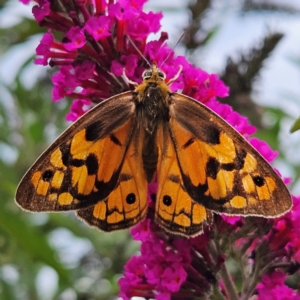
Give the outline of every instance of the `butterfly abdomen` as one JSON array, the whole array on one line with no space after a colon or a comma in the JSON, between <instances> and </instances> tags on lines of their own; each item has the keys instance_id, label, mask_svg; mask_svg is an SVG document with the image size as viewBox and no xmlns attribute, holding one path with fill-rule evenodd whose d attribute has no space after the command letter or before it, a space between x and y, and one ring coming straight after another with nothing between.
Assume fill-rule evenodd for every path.
<instances>
[{"instance_id":1,"label":"butterfly abdomen","mask_svg":"<svg viewBox=\"0 0 300 300\"><path fill-rule=\"evenodd\" d=\"M146 131L144 135L144 139L143 143L142 154L143 166L145 171L146 177L148 182L152 182L155 172L157 168L158 154L158 149L157 147L155 135L151 134L150 133Z\"/></svg>"}]
</instances>

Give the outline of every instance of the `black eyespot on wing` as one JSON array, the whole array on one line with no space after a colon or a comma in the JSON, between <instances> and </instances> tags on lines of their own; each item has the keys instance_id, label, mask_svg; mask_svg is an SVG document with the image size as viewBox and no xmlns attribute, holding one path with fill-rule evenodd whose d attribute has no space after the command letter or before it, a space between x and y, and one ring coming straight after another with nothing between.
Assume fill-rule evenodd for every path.
<instances>
[{"instance_id":1,"label":"black eyespot on wing","mask_svg":"<svg viewBox=\"0 0 300 300\"><path fill-rule=\"evenodd\" d=\"M263 177L259 176L255 176L254 175L253 180L256 186L260 187L264 185L265 183L265 181Z\"/></svg>"},{"instance_id":2,"label":"black eyespot on wing","mask_svg":"<svg viewBox=\"0 0 300 300\"><path fill-rule=\"evenodd\" d=\"M42 176L43 181L49 182L52 178L54 174L54 171L52 170L46 170L42 175Z\"/></svg>"},{"instance_id":3,"label":"black eyespot on wing","mask_svg":"<svg viewBox=\"0 0 300 300\"><path fill-rule=\"evenodd\" d=\"M172 200L170 196L168 195L164 195L163 197L163 201L164 205L169 206L172 204Z\"/></svg>"},{"instance_id":4,"label":"black eyespot on wing","mask_svg":"<svg viewBox=\"0 0 300 300\"><path fill-rule=\"evenodd\" d=\"M136 197L134 193L129 193L131 194L128 194L126 198L126 202L129 204L134 204L136 200Z\"/></svg>"},{"instance_id":5,"label":"black eyespot on wing","mask_svg":"<svg viewBox=\"0 0 300 300\"><path fill-rule=\"evenodd\" d=\"M86 165L88 170L88 174L91 175L96 174L98 170L99 164L98 166L98 161L95 155L93 154L89 154L86 160Z\"/></svg>"}]
</instances>

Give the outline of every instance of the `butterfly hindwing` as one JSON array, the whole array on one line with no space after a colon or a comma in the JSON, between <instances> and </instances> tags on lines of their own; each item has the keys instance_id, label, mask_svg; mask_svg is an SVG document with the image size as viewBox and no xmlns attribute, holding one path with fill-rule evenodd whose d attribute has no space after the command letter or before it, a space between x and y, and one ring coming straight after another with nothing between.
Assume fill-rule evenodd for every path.
<instances>
[{"instance_id":1,"label":"butterfly hindwing","mask_svg":"<svg viewBox=\"0 0 300 300\"><path fill-rule=\"evenodd\" d=\"M77 214L80 218L84 219L87 223L104 231L110 231L128 228L135 225L144 218L147 212L148 205L147 200L147 182L143 167L141 152L139 148L142 146L142 141L141 136L135 134L132 139L126 152L117 187L109 194L108 198L103 201L99 202L95 205L87 208L78 210Z\"/></svg>"},{"instance_id":2,"label":"butterfly hindwing","mask_svg":"<svg viewBox=\"0 0 300 300\"><path fill-rule=\"evenodd\" d=\"M171 118L169 124L172 137L176 150L185 189L193 200L209 209L221 213L237 215L255 215L269 217L274 217L282 214L291 208L291 199L287 188L274 170L244 138L226 122L205 106L186 96L175 93L171 97L170 114Z\"/></svg>"},{"instance_id":3,"label":"butterfly hindwing","mask_svg":"<svg viewBox=\"0 0 300 300\"><path fill-rule=\"evenodd\" d=\"M181 174L174 146L167 127L160 127L157 138L159 150L159 161L157 170L158 190L156 199L155 218L156 223L162 227L167 231L176 234L187 236L193 236L199 234L203 231L203 223L211 223L212 219L212 213L200 204L193 201L184 188Z\"/></svg>"},{"instance_id":4,"label":"butterfly hindwing","mask_svg":"<svg viewBox=\"0 0 300 300\"><path fill-rule=\"evenodd\" d=\"M132 101L132 92L127 92L111 98L97 105L66 130L39 158L24 176L17 189L16 198L17 203L25 209L32 211L51 211L77 209L92 205L106 198L117 185L123 159L134 128L135 116L135 105Z\"/></svg>"}]
</instances>

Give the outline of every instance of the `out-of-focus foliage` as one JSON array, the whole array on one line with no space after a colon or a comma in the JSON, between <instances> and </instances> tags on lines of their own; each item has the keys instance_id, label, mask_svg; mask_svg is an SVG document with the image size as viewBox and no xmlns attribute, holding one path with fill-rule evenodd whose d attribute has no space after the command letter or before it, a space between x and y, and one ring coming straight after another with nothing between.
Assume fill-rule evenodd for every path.
<instances>
[{"instance_id":1,"label":"out-of-focus foliage","mask_svg":"<svg viewBox=\"0 0 300 300\"><path fill-rule=\"evenodd\" d=\"M0 214L0 299L10 300L59 299L113 299L118 292L117 281L127 260L138 248L127 231L108 234L90 228L76 219L72 214L32 214L22 211L14 202L14 195L18 181L33 162L53 139L66 127L65 116L68 109L67 101L55 104L51 102L51 86L50 77L53 70L43 71L31 88L26 87L24 79L31 76L27 69L33 65L34 52L32 56L21 64L12 83L2 82L0 77L0 199L1 203ZM266 141L274 148L278 149L278 139L282 121L287 116L280 109L262 108L253 103L253 84L258 80L266 59L280 43L282 36L281 32L269 32L259 46L255 45L245 53L241 53L238 60L229 59L226 67L220 76L231 89L231 97L225 100L247 116L261 129L258 136ZM213 19L209 19L208 15L217 8L212 1L207 1L191 1L188 7L190 14L190 23L184 43L191 59L196 62L195 50L210 44L221 23ZM22 55L22 48L26 48L32 36L38 35L45 31L31 19L23 18L13 26L0 28L0 61L11 52ZM290 7L267 6L262 4L258 7L250 1L245 1L241 8L241 13L256 12L263 9L273 11L289 11ZM7 10L7 5L13 5L8 1L0 1L0 13ZM272 123L269 127L261 121L266 115L272 117ZM297 180L299 175L299 167L294 167ZM6 74L10 77L11 69L7 67Z\"/></svg>"}]
</instances>

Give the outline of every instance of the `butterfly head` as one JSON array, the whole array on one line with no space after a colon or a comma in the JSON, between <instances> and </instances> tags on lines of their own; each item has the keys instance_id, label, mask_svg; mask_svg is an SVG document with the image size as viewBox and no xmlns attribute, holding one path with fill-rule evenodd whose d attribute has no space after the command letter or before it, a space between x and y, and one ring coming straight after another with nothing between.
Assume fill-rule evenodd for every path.
<instances>
[{"instance_id":1,"label":"butterfly head","mask_svg":"<svg viewBox=\"0 0 300 300\"><path fill-rule=\"evenodd\" d=\"M154 63L151 67L151 69L148 69L144 71L142 76L143 78L143 83L148 84L154 83L155 84L165 84L166 74L159 69Z\"/></svg>"},{"instance_id":2,"label":"butterfly head","mask_svg":"<svg viewBox=\"0 0 300 300\"><path fill-rule=\"evenodd\" d=\"M156 64L153 64L150 69L145 70L142 75L143 78L143 82L142 87L146 84L153 83L159 85L161 89L165 91L165 92L169 92L169 86L176 80L177 80L180 75L182 71L182 67L180 64L177 74L166 82L166 74L158 68Z\"/></svg>"},{"instance_id":3,"label":"butterfly head","mask_svg":"<svg viewBox=\"0 0 300 300\"><path fill-rule=\"evenodd\" d=\"M165 81L166 77L165 73L160 70L157 66L156 64L153 64L150 69L145 70L142 75L143 79L143 80L142 84L138 85L135 90L139 95L140 101L142 101L142 100L148 92L149 87L159 90L161 94L165 97L170 91L168 86Z\"/></svg>"},{"instance_id":4,"label":"butterfly head","mask_svg":"<svg viewBox=\"0 0 300 300\"><path fill-rule=\"evenodd\" d=\"M162 72L154 63L151 68L144 71L142 75L144 83L145 82L154 82L159 83L157 82L165 81L166 76L164 72Z\"/></svg>"}]
</instances>

